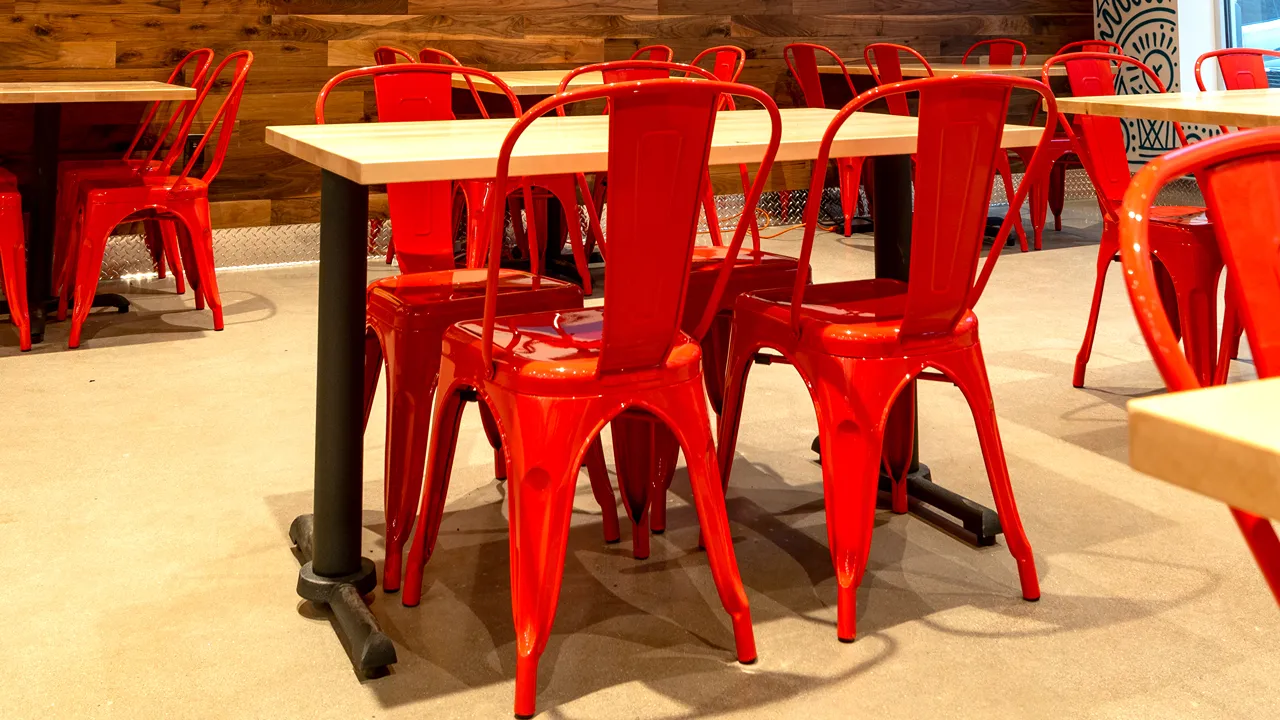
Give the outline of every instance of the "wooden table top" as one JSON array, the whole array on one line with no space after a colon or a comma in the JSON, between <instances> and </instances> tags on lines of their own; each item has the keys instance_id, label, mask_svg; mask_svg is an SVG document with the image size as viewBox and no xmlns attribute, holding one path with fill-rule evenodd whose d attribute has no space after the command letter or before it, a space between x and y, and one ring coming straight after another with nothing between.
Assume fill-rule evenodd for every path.
<instances>
[{"instance_id":1,"label":"wooden table top","mask_svg":"<svg viewBox=\"0 0 1280 720\"><path fill-rule=\"evenodd\" d=\"M401 182L492 177L496 171L497 153L513 122L513 118L409 123L366 123L267 127L265 142L296 157L364 185ZM525 132L512 154L511 175L530 175L601 171L607 168L607 115L541 117ZM917 119L874 113L858 113L844 125L833 146L832 157L911 154L916 151ZM720 112L715 129L709 163L715 165L759 162L768 140L768 116L762 109ZM830 109L791 108L781 110L783 131L777 161L814 159L825 129L837 111ZM1035 146L1044 128L1009 124L1005 128L1003 142L1006 147Z\"/></svg>"},{"instance_id":2,"label":"wooden table top","mask_svg":"<svg viewBox=\"0 0 1280 720\"><path fill-rule=\"evenodd\" d=\"M189 87L153 81L111 81L89 82L65 81L61 82L0 82L0 104L74 103L97 102L175 100L187 100L196 98L196 91Z\"/></svg>"},{"instance_id":3,"label":"wooden table top","mask_svg":"<svg viewBox=\"0 0 1280 720\"><path fill-rule=\"evenodd\" d=\"M1258 89L1254 90L1192 92L1175 92L1159 94L1104 96L1062 97L1058 99L1059 110L1066 113L1174 121L1243 127L1280 126L1280 89Z\"/></svg>"},{"instance_id":4,"label":"wooden table top","mask_svg":"<svg viewBox=\"0 0 1280 720\"><path fill-rule=\"evenodd\" d=\"M1130 464L1137 470L1258 515L1280 519L1280 378L1271 378L1133 400L1128 404L1130 437Z\"/></svg>"},{"instance_id":5,"label":"wooden table top","mask_svg":"<svg viewBox=\"0 0 1280 720\"><path fill-rule=\"evenodd\" d=\"M550 95L558 92L560 82L569 71L565 70L535 70L533 71L504 71L492 73L506 83L517 96L532 95ZM452 81L454 87L466 89L469 76L478 91L493 93L501 92L495 84L481 77L471 76L454 75ZM569 88L579 88L603 84L602 74L593 72L579 76L570 82Z\"/></svg>"},{"instance_id":6,"label":"wooden table top","mask_svg":"<svg viewBox=\"0 0 1280 720\"><path fill-rule=\"evenodd\" d=\"M935 76L946 76L988 74L1000 74L1036 78L1041 78L1041 66L1028 64L1019 66L1009 65L972 64L951 63L929 63ZM845 60L850 75L870 76L872 72L860 58L856 60ZM904 78L916 78L927 77L928 73L923 65L903 63L902 68ZM824 74L841 74L839 65L820 65L818 71ZM1058 65L1050 69L1051 76L1066 76L1065 67Z\"/></svg>"}]
</instances>

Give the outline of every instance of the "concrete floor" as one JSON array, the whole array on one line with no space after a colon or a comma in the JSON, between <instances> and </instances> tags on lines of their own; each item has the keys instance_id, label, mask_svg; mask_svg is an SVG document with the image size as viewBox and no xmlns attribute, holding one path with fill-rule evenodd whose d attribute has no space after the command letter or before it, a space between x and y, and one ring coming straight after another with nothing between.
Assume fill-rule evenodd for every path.
<instances>
[{"instance_id":1,"label":"concrete floor","mask_svg":"<svg viewBox=\"0 0 1280 720\"><path fill-rule=\"evenodd\" d=\"M825 543L820 471L808 446L817 428L799 376L785 366L757 367L752 376L728 503L739 562L752 608L761 662L748 668L734 663L728 622L716 599L682 478L677 478L669 528L645 562L629 558L629 543L602 545L597 507L581 482L555 633L542 664L538 705L546 717L1067 718L1280 718L1280 615L1223 506L1132 472L1126 465L1125 400L1162 390L1113 267L1086 390L1070 388L1070 370L1087 313L1097 227L1048 235L1044 252L1004 256L978 312L1014 488L1041 570L1043 600L1022 602L1013 563L1003 544L976 550L915 516L878 515L868 575L859 592L859 641L845 646L835 638L835 583ZM35 352L19 355L12 332L0 328L0 577L1 713L4 717L237 718L510 717L515 646L509 604L504 488L491 477L491 456L473 409L467 417L439 548L427 571L424 604L413 610L378 592L371 607L397 645L400 661L387 678L358 680L323 611L299 600L286 528L311 505L316 267L222 273L227 331L209 333L210 319L162 280L128 287L137 312L92 317L83 350L66 351L64 324ZM927 382L921 387L921 453L940 483L989 504L990 496L971 420L957 389ZM872 275L871 238L820 237L813 267L818 281ZM365 553L380 560L382 424L378 409L366 438ZM800 241L794 232L767 245L794 254Z\"/></svg>"}]
</instances>

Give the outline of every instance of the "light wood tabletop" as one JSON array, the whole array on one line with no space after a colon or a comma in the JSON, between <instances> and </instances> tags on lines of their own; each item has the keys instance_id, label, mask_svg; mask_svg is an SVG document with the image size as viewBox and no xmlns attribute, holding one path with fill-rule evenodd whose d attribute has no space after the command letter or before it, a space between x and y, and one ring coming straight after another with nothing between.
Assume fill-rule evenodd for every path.
<instances>
[{"instance_id":1,"label":"light wood tabletop","mask_svg":"<svg viewBox=\"0 0 1280 720\"><path fill-rule=\"evenodd\" d=\"M1258 515L1280 519L1280 378L1271 378L1133 400L1129 402L1130 464L1137 470Z\"/></svg>"},{"instance_id":2,"label":"light wood tabletop","mask_svg":"<svg viewBox=\"0 0 1280 720\"><path fill-rule=\"evenodd\" d=\"M517 96L532 95L550 95L558 92L560 83L569 70L535 70L531 71L505 71L492 73L508 85ZM497 85L484 78L474 76L454 75L452 81L454 87L467 89L467 78L471 79L475 89L482 92L495 93L501 92ZM602 74L593 72L584 74L572 80L569 85L570 88L588 87L603 84Z\"/></svg>"},{"instance_id":3,"label":"light wood tabletop","mask_svg":"<svg viewBox=\"0 0 1280 720\"><path fill-rule=\"evenodd\" d=\"M267 127L265 142L294 156L363 185L419 181L493 177L499 149L514 120L508 118L407 123L363 123ZM511 175L551 174L600 171L607 168L607 115L541 117L526 131L512 154ZM833 146L832 157L912 154L916 151L917 119L874 113L858 113L844 125ZM759 162L768 141L768 115L763 109L720 112L715 129L709 163L716 165ZM826 127L837 111L823 108L782 109L782 136L777 161L814 159ZM1002 143L1007 147L1035 146L1044 128L1006 124Z\"/></svg>"},{"instance_id":4,"label":"light wood tabletop","mask_svg":"<svg viewBox=\"0 0 1280 720\"><path fill-rule=\"evenodd\" d=\"M196 91L189 87L154 81L109 81L91 82L65 81L61 82L0 82L0 104L38 104L133 101L179 100L195 99Z\"/></svg>"},{"instance_id":5,"label":"light wood tabletop","mask_svg":"<svg viewBox=\"0 0 1280 720\"><path fill-rule=\"evenodd\" d=\"M1280 88L1249 90L1196 92L1176 92L1133 95L1067 97L1058 98L1058 109L1065 113L1173 121L1242 127L1259 127L1280 125Z\"/></svg>"},{"instance_id":6,"label":"light wood tabletop","mask_svg":"<svg viewBox=\"0 0 1280 720\"><path fill-rule=\"evenodd\" d=\"M1041 78L1041 66L1032 64L1017 66L1013 65L965 64L948 62L950 63L930 63L934 76L980 75L997 74L1036 78ZM927 77L928 73L923 65L903 63L902 68L904 78L916 78ZM855 61L844 61L851 75L871 76L871 71L860 58ZM823 65L818 68L821 74L841 74L839 65ZM1058 65L1050 69L1051 76L1066 76L1065 67Z\"/></svg>"}]
</instances>

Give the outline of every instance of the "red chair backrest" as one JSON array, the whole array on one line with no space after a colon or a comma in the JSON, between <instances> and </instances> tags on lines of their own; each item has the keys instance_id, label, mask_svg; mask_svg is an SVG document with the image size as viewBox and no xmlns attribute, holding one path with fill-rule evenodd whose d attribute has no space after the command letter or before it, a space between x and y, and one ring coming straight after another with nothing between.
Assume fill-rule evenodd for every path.
<instances>
[{"instance_id":1,"label":"red chair backrest","mask_svg":"<svg viewBox=\"0 0 1280 720\"><path fill-rule=\"evenodd\" d=\"M1082 162L1095 187L1102 212L1112 219L1128 187L1131 178L1126 145L1127 130L1119 118L1079 114L1072 123L1062 123L1063 129L1076 145L1087 149L1087 157L1081 153ZM1059 63L1066 67L1070 88L1074 96L1093 96L1114 95L1116 91L1116 68L1124 68L1141 73L1149 87L1158 93L1166 92L1165 86L1153 70L1138 59L1122 55L1082 52L1056 56L1047 60L1042 69L1042 79L1048 83L1050 69ZM1182 145L1188 144L1180 124L1173 124ZM1081 134L1076 136L1072 126Z\"/></svg>"},{"instance_id":2,"label":"red chair backrest","mask_svg":"<svg viewBox=\"0 0 1280 720\"><path fill-rule=\"evenodd\" d=\"M814 167L805 214L805 231L798 265L805 268L810 260L832 143L850 116L870 103L905 93L917 93L919 119L909 283L901 333L904 338L918 338L952 331L965 312L977 302L1030 187L1025 178L1037 176L1047 163L1047 150L1057 122L1056 102L1047 86L1035 80L997 75L931 78L880 86L860 95L838 112L825 132ZM989 202L1011 93L1015 87L1037 92L1048 104L1050 113L1027 172L1011 200L1011 210L979 276L978 266ZM807 283L800 277L793 290L791 319L793 330L799 334L801 313Z\"/></svg>"},{"instance_id":3,"label":"red chair backrest","mask_svg":"<svg viewBox=\"0 0 1280 720\"><path fill-rule=\"evenodd\" d=\"M664 45L656 44L639 48L628 58L632 60L642 59L666 62L672 62L674 55L674 51L669 47Z\"/></svg>"},{"instance_id":4,"label":"red chair backrest","mask_svg":"<svg viewBox=\"0 0 1280 720\"><path fill-rule=\"evenodd\" d=\"M790 72L800 86L806 106L813 108L825 108L825 100L821 84L821 76L818 69L817 54L822 53L832 58L841 69L845 81L852 95L857 95L847 68L838 54L826 46L810 43L792 43L784 47L783 56Z\"/></svg>"},{"instance_id":5,"label":"red chair backrest","mask_svg":"<svg viewBox=\"0 0 1280 720\"><path fill-rule=\"evenodd\" d=\"M521 113L520 103L513 91L498 78L483 70L447 64L400 63L347 70L331 78L320 91L315 108L316 124L325 124L324 110L329 94L342 83L358 78L371 77L374 85L379 122L423 122L455 119L452 104L452 80L455 75L484 78L502 90L515 117ZM392 183L387 186L393 236L402 271L408 273L454 268L452 208L453 186L449 180L408 183Z\"/></svg>"},{"instance_id":6,"label":"red chair backrest","mask_svg":"<svg viewBox=\"0 0 1280 720\"><path fill-rule=\"evenodd\" d=\"M746 200L746 205L699 331L704 333L714 315L733 264L781 139L781 118L769 94L749 86L725 82L669 78L590 87L546 98L522 117L508 134L499 153L496 180L499 193L507 187L512 151L521 136L537 118L567 104L604 98L611 106L608 134L608 225L609 251L606 263L605 305L599 373L606 374L653 368L664 362L678 335L699 215L701 196L716 116L723 95L743 95L763 104L771 119L770 141ZM497 266L499 242L493 242L491 252L485 311L483 353L490 369L498 273ZM500 218L501 209L494 206L494 219Z\"/></svg>"},{"instance_id":7,"label":"red chair backrest","mask_svg":"<svg viewBox=\"0 0 1280 720\"><path fill-rule=\"evenodd\" d=\"M1140 327L1168 389L1176 391L1201 387L1196 375L1182 351L1162 306L1153 269L1148 239L1149 212L1161 188L1170 180L1194 173L1197 177L1228 274L1234 278L1238 304L1259 377L1280 376L1280 203L1280 127L1231 133L1167 153L1147 164L1134 178L1123 200L1119 223L1121 255L1128 291Z\"/></svg>"},{"instance_id":8,"label":"red chair backrest","mask_svg":"<svg viewBox=\"0 0 1280 720\"><path fill-rule=\"evenodd\" d=\"M418 54L418 62L425 64L438 64L462 66L462 63L452 54L436 48L427 47L421 49Z\"/></svg>"},{"instance_id":9,"label":"red chair backrest","mask_svg":"<svg viewBox=\"0 0 1280 720\"><path fill-rule=\"evenodd\" d=\"M712 58L712 73L717 79L727 82L737 82L743 70L746 59L746 53L743 48L732 45L723 45L709 48L699 53L689 64L701 67L704 60L708 57Z\"/></svg>"},{"instance_id":10,"label":"red chair backrest","mask_svg":"<svg viewBox=\"0 0 1280 720\"><path fill-rule=\"evenodd\" d=\"M973 44L965 53L961 60L961 64L968 64L971 56L976 52L986 48L989 65L1025 65L1027 57L1027 49L1025 44L1019 40L1008 38L999 38L983 40ZM1015 64L1015 55L1018 59Z\"/></svg>"},{"instance_id":11,"label":"red chair backrest","mask_svg":"<svg viewBox=\"0 0 1280 720\"><path fill-rule=\"evenodd\" d=\"M1205 53L1196 60L1194 72L1198 88L1203 92L1207 90L1202 73L1202 66L1206 60L1216 58L1225 88L1230 91L1234 90L1263 89L1269 87L1264 58L1280 58L1280 51L1249 48L1229 48ZM1228 126L1219 126L1223 132L1229 132Z\"/></svg>"},{"instance_id":12,"label":"red chair backrest","mask_svg":"<svg viewBox=\"0 0 1280 720\"><path fill-rule=\"evenodd\" d=\"M932 68L926 59L918 52L908 46L890 43L871 43L864 48L864 62L870 71L877 85L885 85L903 81L901 55L906 54L912 57L926 69L928 78L934 76ZM905 96L899 92L885 96L891 114L903 116L910 115L909 105Z\"/></svg>"},{"instance_id":13,"label":"red chair backrest","mask_svg":"<svg viewBox=\"0 0 1280 720\"><path fill-rule=\"evenodd\" d=\"M210 93L217 85L225 69L232 68L232 78L222 102L209 121L208 126L200 141L191 153L190 159L176 177L174 185L180 185L193 171L210 139L216 137L212 160L200 179L207 184L211 183L221 168L235 128L235 122L247 77L254 58L251 51L237 51L226 56L209 77L176 136L184 139L189 133L191 125ZM171 168L185 150L183 141L172 146L164 162L164 168Z\"/></svg>"},{"instance_id":14,"label":"red chair backrest","mask_svg":"<svg viewBox=\"0 0 1280 720\"><path fill-rule=\"evenodd\" d=\"M204 87L208 72L215 55L212 49L205 48L192 51L179 61L167 80L168 84L181 84L188 65L194 63L190 87L199 94ZM145 158L147 163L155 159L161 147L165 144L170 132L179 121L188 118L196 107L195 99L179 102ZM128 148L122 158L129 161L155 117L162 103L158 101L149 105ZM186 135L180 135L172 142L178 146L185 145Z\"/></svg>"},{"instance_id":15,"label":"red chair backrest","mask_svg":"<svg viewBox=\"0 0 1280 720\"><path fill-rule=\"evenodd\" d=\"M1068 43L1061 47L1055 54L1062 55L1078 52L1094 52L1113 53L1121 55L1125 54L1124 48L1119 44L1111 41L1101 40L1082 40Z\"/></svg>"},{"instance_id":16,"label":"red chair backrest","mask_svg":"<svg viewBox=\"0 0 1280 720\"><path fill-rule=\"evenodd\" d=\"M667 61L655 61L639 59L610 61L581 66L570 71L562 79L558 87L558 93L562 94L568 91L569 84L575 77L599 71L605 84L645 80L652 80L670 78L673 72L681 73L685 78L695 75L708 80L717 80L716 76L710 71L697 66ZM564 104L556 108L557 114L564 115ZM609 105L606 99L605 115L609 113Z\"/></svg>"},{"instance_id":17,"label":"red chair backrest","mask_svg":"<svg viewBox=\"0 0 1280 720\"><path fill-rule=\"evenodd\" d=\"M410 53L404 50L390 46L381 46L375 49L374 54L375 65L384 65L395 64L402 59L406 62L413 63L414 59Z\"/></svg>"}]
</instances>

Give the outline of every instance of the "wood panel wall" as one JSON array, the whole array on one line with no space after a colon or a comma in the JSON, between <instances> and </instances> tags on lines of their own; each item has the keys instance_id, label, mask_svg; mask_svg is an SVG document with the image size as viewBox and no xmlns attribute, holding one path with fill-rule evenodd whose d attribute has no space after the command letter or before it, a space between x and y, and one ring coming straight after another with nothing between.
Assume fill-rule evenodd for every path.
<instances>
[{"instance_id":1,"label":"wood panel wall","mask_svg":"<svg viewBox=\"0 0 1280 720\"><path fill-rule=\"evenodd\" d=\"M428 45L448 50L465 62L490 69L551 69L626 57L643 44L662 43L674 47L677 60L687 60L706 46L730 43L745 47L750 58L742 80L771 91L784 107L799 99L780 56L784 45L799 40L822 43L851 58L871 41L894 41L912 45L928 56L956 56L977 39L1010 35L1026 42L1032 53L1047 54L1069 41L1093 36L1090 0L35 0L0 3L0 80L165 79L171 66L190 49L207 45L221 55L240 48L256 53L228 162L214 186L215 224L222 226L313 222L318 216L319 171L263 144L266 125L311 123L315 95L324 81L343 68L369 64L374 47L387 43L413 49ZM114 150L127 144L137 106L80 107L64 113L64 146L81 152ZM30 109L0 111L0 156L21 168L30 150ZM370 104L360 88L335 94L329 102L330 122L365 119Z\"/></svg>"}]
</instances>

